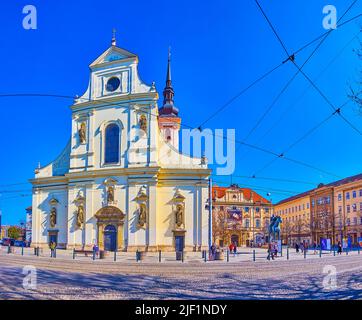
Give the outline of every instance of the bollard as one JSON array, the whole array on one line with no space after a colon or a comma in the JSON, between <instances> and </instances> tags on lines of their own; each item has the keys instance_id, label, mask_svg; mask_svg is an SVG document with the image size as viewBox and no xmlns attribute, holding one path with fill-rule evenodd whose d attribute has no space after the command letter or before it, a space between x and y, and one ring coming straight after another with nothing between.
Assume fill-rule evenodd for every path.
<instances>
[{"instance_id":1,"label":"bollard","mask_svg":"<svg viewBox=\"0 0 362 320\"><path fill-rule=\"evenodd\" d=\"M304 259L306 259L306 250L304 250Z\"/></svg>"},{"instance_id":2,"label":"bollard","mask_svg":"<svg viewBox=\"0 0 362 320\"><path fill-rule=\"evenodd\" d=\"M92 257L94 261L96 257L96 250L93 250L93 252Z\"/></svg>"},{"instance_id":3,"label":"bollard","mask_svg":"<svg viewBox=\"0 0 362 320\"><path fill-rule=\"evenodd\" d=\"M204 251L204 260L205 264L207 260L207 254L205 249Z\"/></svg>"},{"instance_id":4,"label":"bollard","mask_svg":"<svg viewBox=\"0 0 362 320\"><path fill-rule=\"evenodd\" d=\"M7 253L10 254L11 252L11 247L9 243Z\"/></svg>"},{"instance_id":5,"label":"bollard","mask_svg":"<svg viewBox=\"0 0 362 320\"><path fill-rule=\"evenodd\" d=\"M50 258L54 257L53 256L53 249L51 249L50 254Z\"/></svg>"},{"instance_id":6,"label":"bollard","mask_svg":"<svg viewBox=\"0 0 362 320\"><path fill-rule=\"evenodd\" d=\"M283 257L283 245L281 243L281 249L280 256Z\"/></svg>"},{"instance_id":7,"label":"bollard","mask_svg":"<svg viewBox=\"0 0 362 320\"><path fill-rule=\"evenodd\" d=\"M139 253L137 252L139 252L137 248L136 253L136 262L140 261L139 260Z\"/></svg>"},{"instance_id":8,"label":"bollard","mask_svg":"<svg viewBox=\"0 0 362 320\"><path fill-rule=\"evenodd\" d=\"M358 254L360 254L360 246L358 246Z\"/></svg>"},{"instance_id":9,"label":"bollard","mask_svg":"<svg viewBox=\"0 0 362 320\"><path fill-rule=\"evenodd\" d=\"M333 247L333 256L335 256L335 247Z\"/></svg>"},{"instance_id":10,"label":"bollard","mask_svg":"<svg viewBox=\"0 0 362 320\"><path fill-rule=\"evenodd\" d=\"M229 262L229 250L227 250L227 262Z\"/></svg>"},{"instance_id":11,"label":"bollard","mask_svg":"<svg viewBox=\"0 0 362 320\"><path fill-rule=\"evenodd\" d=\"M34 255L36 255L36 247L34 247Z\"/></svg>"},{"instance_id":12,"label":"bollard","mask_svg":"<svg viewBox=\"0 0 362 320\"><path fill-rule=\"evenodd\" d=\"M117 252L115 249L114 254L114 261L118 260L117 259Z\"/></svg>"},{"instance_id":13,"label":"bollard","mask_svg":"<svg viewBox=\"0 0 362 320\"><path fill-rule=\"evenodd\" d=\"M39 251L40 251L38 246L37 249L37 255L39 258Z\"/></svg>"},{"instance_id":14,"label":"bollard","mask_svg":"<svg viewBox=\"0 0 362 320\"><path fill-rule=\"evenodd\" d=\"M253 261L255 262L256 261L255 252L255 248L253 251Z\"/></svg>"},{"instance_id":15,"label":"bollard","mask_svg":"<svg viewBox=\"0 0 362 320\"><path fill-rule=\"evenodd\" d=\"M73 261L75 258L75 248L73 248Z\"/></svg>"},{"instance_id":16,"label":"bollard","mask_svg":"<svg viewBox=\"0 0 362 320\"><path fill-rule=\"evenodd\" d=\"M23 256L24 254L24 245L22 245L21 255Z\"/></svg>"},{"instance_id":17,"label":"bollard","mask_svg":"<svg viewBox=\"0 0 362 320\"><path fill-rule=\"evenodd\" d=\"M348 255L348 248L346 248L346 255Z\"/></svg>"},{"instance_id":18,"label":"bollard","mask_svg":"<svg viewBox=\"0 0 362 320\"><path fill-rule=\"evenodd\" d=\"M54 258L56 258L56 251L57 249L55 247L54 252Z\"/></svg>"},{"instance_id":19,"label":"bollard","mask_svg":"<svg viewBox=\"0 0 362 320\"><path fill-rule=\"evenodd\" d=\"M183 264L184 261L184 251L181 251L181 258Z\"/></svg>"},{"instance_id":20,"label":"bollard","mask_svg":"<svg viewBox=\"0 0 362 320\"><path fill-rule=\"evenodd\" d=\"M320 249L319 254L320 259L322 255L322 249Z\"/></svg>"},{"instance_id":21,"label":"bollard","mask_svg":"<svg viewBox=\"0 0 362 320\"><path fill-rule=\"evenodd\" d=\"M159 261L161 264L161 250L159 250Z\"/></svg>"},{"instance_id":22,"label":"bollard","mask_svg":"<svg viewBox=\"0 0 362 320\"><path fill-rule=\"evenodd\" d=\"M287 247L287 260L289 260L289 247Z\"/></svg>"}]
</instances>

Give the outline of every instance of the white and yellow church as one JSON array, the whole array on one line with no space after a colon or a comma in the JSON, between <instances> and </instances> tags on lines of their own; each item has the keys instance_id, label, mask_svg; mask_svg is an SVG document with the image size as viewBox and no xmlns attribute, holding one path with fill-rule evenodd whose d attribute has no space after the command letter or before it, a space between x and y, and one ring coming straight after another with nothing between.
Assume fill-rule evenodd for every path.
<instances>
[{"instance_id":1,"label":"white and yellow church","mask_svg":"<svg viewBox=\"0 0 362 320\"><path fill-rule=\"evenodd\" d=\"M111 46L90 65L90 76L88 88L81 97L76 97L72 106L72 130L70 140L57 159L46 166L37 168L32 182L33 190L32 247L47 247L50 242L56 242L58 248L90 250L96 243L101 250L114 251L157 251L199 251L209 248L209 212L207 206L209 190L208 184L210 173L206 158L195 158L179 153L179 133L181 121L178 115L179 111L174 104L174 92L171 80L170 57L168 61L166 84L162 106L158 107L159 96L154 83L150 85L143 83L138 74L138 56L118 47L114 36Z\"/></svg>"}]
</instances>

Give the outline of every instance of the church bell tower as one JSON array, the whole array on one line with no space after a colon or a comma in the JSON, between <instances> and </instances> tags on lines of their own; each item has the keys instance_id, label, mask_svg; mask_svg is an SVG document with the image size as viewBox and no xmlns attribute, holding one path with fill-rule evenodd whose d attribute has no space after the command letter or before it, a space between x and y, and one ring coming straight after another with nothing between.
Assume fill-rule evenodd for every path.
<instances>
[{"instance_id":1,"label":"church bell tower","mask_svg":"<svg viewBox=\"0 0 362 320\"><path fill-rule=\"evenodd\" d=\"M166 85L163 92L163 98L164 96L163 105L159 111L159 120L158 118L159 125L164 141L170 144L179 151L179 133L181 120L178 116L179 109L174 105L174 91L172 86L171 75L171 55L169 50L168 56L168 60L166 81Z\"/></svg>"}]
</instances>

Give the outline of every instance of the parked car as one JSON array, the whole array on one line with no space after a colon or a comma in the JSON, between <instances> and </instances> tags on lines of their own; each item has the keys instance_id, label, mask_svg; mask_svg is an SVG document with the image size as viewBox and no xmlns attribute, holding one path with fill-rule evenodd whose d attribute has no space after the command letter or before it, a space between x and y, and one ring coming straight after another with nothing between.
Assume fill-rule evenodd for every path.
<instances>
[{"instance_id":1,"label":"parked car","mask_svg":"<svg viewBox=\"0 0 362 320\"><path fill-rule=\"evenodd\" d=\"M14 246L15 239L7 238L3 238L3 242L2 244L3 246L7 246L11 245L9 246Z\"/></svg>"},{"instance_id":2,"label":"parked car","mask_svg":"<svg viewBox=\"0 0 362 320\"><path fill-rule=\"evenodd\" d=\"M15 240L14 242L14 246L19 247L23 247L24 246L25 247L26 246L24 241L20 240Z\"/></svg>"}]
</instances>

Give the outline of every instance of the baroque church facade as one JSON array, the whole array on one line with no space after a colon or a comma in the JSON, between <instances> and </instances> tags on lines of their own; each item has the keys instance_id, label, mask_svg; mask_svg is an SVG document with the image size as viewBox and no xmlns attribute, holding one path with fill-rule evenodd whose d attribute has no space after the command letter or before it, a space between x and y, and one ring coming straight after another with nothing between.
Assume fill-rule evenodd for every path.
<instances>
[{"instance_id":1,"label":"baroque church facade","mask_svg":"<svg viewBox=\"0 0 362 320\"><path fill-rule=\"evenodd\" d=\"M207 249L209 244L210 230L209 212L207 207L210 171L205 158L193 158L179 152L179 133L181 121L174 103L174 92L171 80L170 57L168 61L166 83L163 95L163 104L158 108L159 95L154 84L148 85L142 82L138 74L138 56L117 46L114 37L111 46L90 65L90 76L88 88L81 97L76 97L72 107L72 129L70 141L57 159L46 166L36 169L35 178L30 180L33 187L32 210L32 246L46 247L54 240L59 248L72 249L91 249L95 243L102 249L112 251L160 250L169 251L179 250L196 251Z\"/></svg>"}]
</instances>

